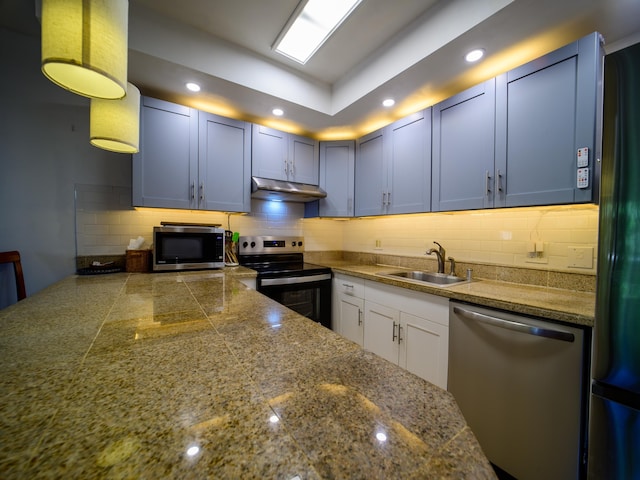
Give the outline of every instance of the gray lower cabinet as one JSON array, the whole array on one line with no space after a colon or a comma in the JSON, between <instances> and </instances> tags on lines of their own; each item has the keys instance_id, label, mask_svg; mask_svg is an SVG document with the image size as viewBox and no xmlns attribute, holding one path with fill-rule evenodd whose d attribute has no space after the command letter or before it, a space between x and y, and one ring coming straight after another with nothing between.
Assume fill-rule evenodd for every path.
<instances>
[{"instance_id":1,"label":"gray lower cabinet","mask_svg":"<svg viewBox=\"0 0 640 480\"><path fill-rule=\"evenodd\" d=\"M140 125L140 151L133 155L132 170L133 205L166 208L190 209L196 208L195 189L198 182L198 110L144 96L141 100Z\"/></svg>"},{"instance_id":2,"label":"gray lower cabinet","mask_svg":"<svg viewBox=\"0 0 640 480\"><path fill-rule=\"evenodd\" d=\"M503 207L591 202L594 198L594 182L598 174L597 161L599 154L598 118L601 98L602 60L601 40L599 34L594 33L498 77L496 83L496 168L504 178L497 180L499 194L495 206ZM587 153L578 155L579 149Z\"/></svg>"},{"instance_id":3,"label":"gray lower cabinet","mask_svg":"<svg viewBox=\"0 0 640 480\"><path fill-rule=\"evenodd\" d=\"M133 155L133 205L138 206L168 208L213 210L233 212L250 212L250 183L251 163L250 124L218 116L161 100L143 97L141 107L141 130L140 153Z\"/></svg>"},{"instance_id":4,"label":"gray lower cabinet","mask_svg":"<svg viewBox=\"0 0 640 480\"><path fill-rule=\"evenodd\" d=\"M327 196L319 201L319 216L324 217L352 217L354 213L354 182L355 160L355 142L351 140L337 141L320 142L320 167L319 186L327 192Z\"/></svg>"},{"instance_id":5,"label":"gray lower cabinet","mask_svg":"<svg viewBox=\"0 0 640 480\"><path fill-rule=\"evenodd\" d=\"M357 144L355 170L355 216L362 216L426 212L430 210L431 198L431 108L401 119L386 127L358 139Z\"/></svg>"},{"instance_id":6,"label":"gray lower cabinet","mask_svg":"<svg viewBox=\"0 0 640 480\"><path fill-rule=\"evenodd\" d=\"M319 183L319 141L310 138L291 134L261 125L253 124L252 129L252 175L258 177L316 185Z\"/></svg>"},{"instance_id":7,"label":"gray lower cabinet","mask_svg":"<svg viewBox=\"0 0 640 480\"><path fill-rule=\"evenodd\" d=\"M493 207L496 190L496 178L495 165L495 78L467 90L438 104L433 107L433 127L432 150L433 171L432 190L432 211L445 211L488 208Z\"/></svg>"}]
</instances>

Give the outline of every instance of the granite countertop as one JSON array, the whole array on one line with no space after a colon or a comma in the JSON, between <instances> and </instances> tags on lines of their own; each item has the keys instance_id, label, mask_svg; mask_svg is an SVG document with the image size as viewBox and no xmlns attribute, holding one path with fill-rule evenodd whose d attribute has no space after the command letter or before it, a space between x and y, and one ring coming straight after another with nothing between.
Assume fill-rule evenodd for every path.
<instances>
[{"instance_id":1,"label":"granite countertop","mask_svg":"<svg viewBox=\"0 0 640 480\"><path fill-rule=\"evenodd\" d=\"M360 348L353 343L244 286L236 277L256 275L242 266L209 272L72 276L0 312L0 471L3 479L24 478L280 478L284 479L347 478L496 478L451 394Z\"/></svg>"},{"instance_id":2,"label":"granite countertop","mask_svg":"<svg viewBox=\"0 0 640 480\"><path fill-rule=\"evenodd\" d=\"M476 304L578 325L592 327L594 323L595 301L595 293L572 290L479 279L471 282L451 285L445 287L433 286L382 276L381 274L408 269L400 267L385 265L366 265L341 261L324 261L324 265L331 267L333 272L341 273L396 286L438 295L452 299Z\"/></svg>"}]
</instances>

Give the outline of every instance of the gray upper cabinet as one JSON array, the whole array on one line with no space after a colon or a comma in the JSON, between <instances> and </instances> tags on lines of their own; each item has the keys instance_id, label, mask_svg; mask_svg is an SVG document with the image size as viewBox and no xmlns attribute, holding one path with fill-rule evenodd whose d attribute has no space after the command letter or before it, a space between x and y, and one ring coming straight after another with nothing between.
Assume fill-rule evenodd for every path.
<instances>
[{"instance_id":1,"label":"gray upper cabinet","mask_svg":"<svg viewBox=\"0 0 640 480\"><path fill-rule=\"evenodd\" d=\"M355 216L361 216L380 215L385 213L386 197L386 176L383 143L383 128L357 139L357 146L355 164Z\"/></svg>"},{"instance_id":2,"label":"gray upper cabinet","mask_svg":"<svg viewBox=\"0 0 640 480\"><path fill-rule=\"evenodd\" d=\"M196 208L195 191L198 179L197 165L198 161L198 111L191 108L143 96L141 100L140 151L133 155L132 174L133 206L141 206L188 209Z\"/></svg>"},{"instance_id":3,"label":"gray upper cabinet","mask_svg":"<svg viewBox=\"0 0 640 480\"><path fill-rule=\"evenodd\" d=\"M319 201L319 216L324 217L350 217L354 215L354 182L355 160L355 142L351 140L337 141L320 142L320 187L327 192L327 196Z\"/></svg>"},{"instance_id":4,"label":"gray upper cabinet","mask_svg":"<svg viewBox=\"0 0 640 480\"><path fill-rule=\"evenodd\" d=\"M384 140L388 165L387 195L386 202L386 213L395 214L428 212L431 208L431 107L397 121L387 127Z\"/></svg>"},{"instance_id":5,"label":"gray upper cabinet","mask_svg":"<svg viewBox=\"0 0 640 480\"><path fill-rule=\"evenodd\" d=\"M305 137L291 134L260 125L254 124L252 128L252 176L317 185L319 181L319 147L318 141Z\"/></svg>"},{"instance_id":6,"label":"gray upper cabinet","mask_svg":"<svg viewBox=\"0 0 640 480\"><path fill-rule=\"evenodd\" d=\"M381 130L373 132L361 138L357 142L355 177L355 216L425 212L430 211L431 193L431 108L399 120Z\"/></svg>"},{"instance_id":7,"label":"gray upper cabinet","mask_svg":"<svg viewBox=\"0 0 640 480\"><path fill-rule=\"evenodd\" d=\"M594 197L594 180L598 173L596 165L599 154L597 123L600 99L602 54L599 34L595 33L498 77L496 87L496 168L504 177L501 183L498 177L500 198L496 199L495 206L522 206L590 202ZM578 149L585 149L589 155L580 155L585 164L578 162ZM586 182L578 183L579 172Z\"/></svg>"},{"instance_id":8,"label":"gray upper cabinet","mask_svg":"<svg viewBox=\"0 0 640 480\"><path fill-rule=\"evenodd\" d=\"M314 185L319 185L319 142L313 139L301 136L289 134L289 180L296 182Z\"/></svg>"},{"instance_id":9,"label":"gray upper cabinet","mask_svg":"<svg viewBox=\"0 0 640 480\"><path fill-rule=\"evenodd\" d=\"M229 212L250 212L251 141L251 127L250 123L230 119L203 112L199 112L199 161L198 208L208 210L215 210Z\"/></svg>"},{"instance_id":10,"label":"gray upper cabinet","mask_svg":"<svg viewBox=\"0 0 640 480\"><path fill-rule=\"evenodd\" d=\"M495 109L495 79L492 79L450 98L434 106L433 111L432 157L433 161L432 211L448 211L468 209L479 209L493 207L496 182L494 161Z\"/></svg>"},{"instance_id":11,"label":"gray upper cabinet","mask_svg":"<svg viewBox=\"0 0 640 480\"><path fill-rule=\"evenodd\" d=\"M141 129L140 152L133 156L133 205L140 206L185 209L215 210L233 212L250 212L250 175L251 163L250 124L217 116L179 105L143 96L141 104Z\"/></svg>"}]
</instances>

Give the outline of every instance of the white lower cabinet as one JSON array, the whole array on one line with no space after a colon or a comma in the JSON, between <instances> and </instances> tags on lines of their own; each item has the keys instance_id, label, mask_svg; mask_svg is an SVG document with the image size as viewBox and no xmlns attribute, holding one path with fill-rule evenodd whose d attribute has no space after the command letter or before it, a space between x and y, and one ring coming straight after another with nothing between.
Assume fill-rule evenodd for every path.
<instances>
[{"instance_id":1,"label":"white lower cabinet","mask_svg":"<svg viewBox=\"0 0 640 480\"><path fill-rule=\"evenodd\" d=\"M333 285L333 313L332 311L334 329L336 332L363 347L364 327L364 280L359 278L338 274L334 274Z\"/></svg>"},{"instance_id":2,"label":"white lower cabinet","mask_svg":"<svg viewBox=\"0 0 640 480\"><path fill-rule=\"evenodd\" d=\"M447 298L339 274L334 275L334 318L338 327L338 333L358 343L368 350L443 388L447 388L449 315Z\"/></svg>"},{"instance_id":3,"label":"white lower cabinet","mask_svg":"<svg viewBox=\"0 0 640 480\"><path fill-rule=\"evenodd\" d=\"M399 364L399 358L400 342L398 341L400 330L400 312L396 309L381 305L371 301L365 301L365 323L364 348L394 363Z\"/></svg>"},{"instance_id":4,"label":"white lower cabinet","mask_svg":"<svg viewBox=\"0 0 640 480\"><path fill-rule=\"evenodd\" d=\"M403 336L400 340L399 365L411 372L445 389L447 388L448 363L448 326L417 316L402 312L400 312L400 324Z\"/></svg>"},{"instance_id":5,"label":"white lower cabinet","mask_svg":"<svg viewBox=\"0 0 640 480\"><path fill-rule=\"evenodd\" d=\"M442 297L391 286L375 282L365 282L364 342L363 347L372 352L443 388L447 388L448 346L448 299Z\"/></svg>"},{"instance_id":6,"label":"white lower cabinet","mask_svg":"<svg viewBox=\"0 0 640 480\"><path fill-rule=\"evenodd\" d=\"M364 336L364 300L342 293L337 298L340 311L338 316L341 320L341 328L339 333L350 340L363 346Z\"/></svg>"}]
</instances>

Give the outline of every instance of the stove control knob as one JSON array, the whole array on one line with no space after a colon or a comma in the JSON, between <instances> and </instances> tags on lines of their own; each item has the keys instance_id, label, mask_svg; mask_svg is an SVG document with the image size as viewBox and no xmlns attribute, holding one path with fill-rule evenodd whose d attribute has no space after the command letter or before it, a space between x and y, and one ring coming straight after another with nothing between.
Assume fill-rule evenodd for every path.
<instances>
[{"instance_id":1,"label":"stove control knob","mask_svg":"<svg viewBox=\"0 0 640 480\"><path fill-rule=\"evenodd\" d=\"M299 240L298 245L300 248L303 244L303 242L301 241L300 242Z\"/></svg>"},{"instance_id":2,"label":"stove control knob","mask_svg":"<svg viewBox=\"0 0 640 480\"><path fill-rule=\"evenodd\" d=\"M246 242L245 240L242 245L244 247L242 248L247 248L248 244L247 240Z\"/></svg>"},{"instance_id":3,"label":"stove control knob","mask_svg":"<svg viewBox=\"0 0 640 480\"><path fill-rule=\"evenodd\" d=\"M294 241L293 241L291 246L294 247L296 246L296 242Z\"/></svg>"},{"instance_id":4,"label":"stove control knob","mask_svg":"<svg viewBox=\"0 0 640 480\"><path fill-rule=\"evenodd\" d=\"M256 243L252 241L251 244L251 248L254 248L256 245Z\"/></svg>"}]
</instances>

